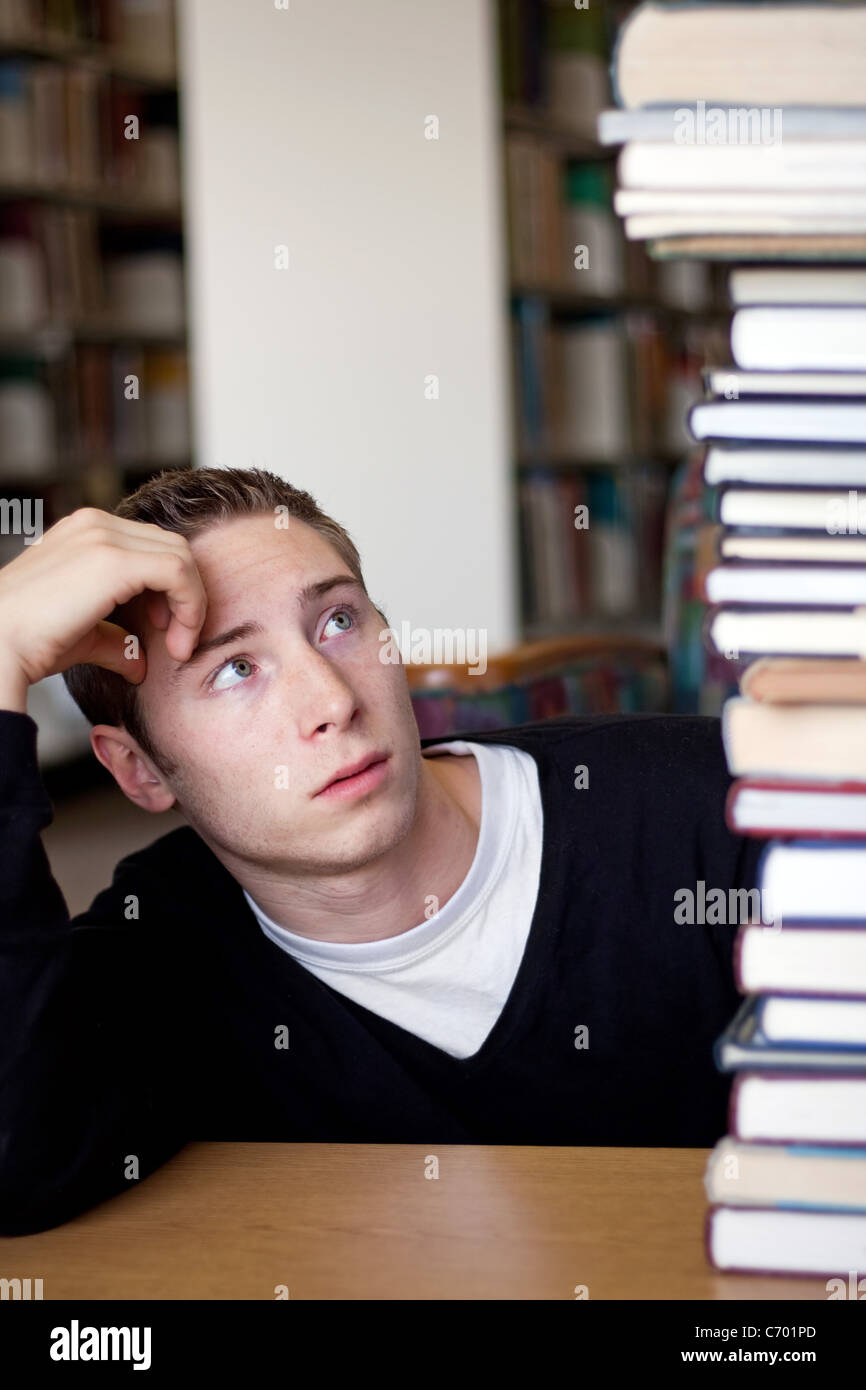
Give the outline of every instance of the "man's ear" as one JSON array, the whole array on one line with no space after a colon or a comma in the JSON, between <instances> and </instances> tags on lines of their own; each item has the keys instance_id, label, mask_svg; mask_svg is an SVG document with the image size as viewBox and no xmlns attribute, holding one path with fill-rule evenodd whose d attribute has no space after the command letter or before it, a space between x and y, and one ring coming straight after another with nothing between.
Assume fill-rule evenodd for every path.
<instances>
[{"instance_id":1,"label":"man's ear","mask_svg":"<svg viewBox=\"0 0 866 1390\"><path fill-rule=\"evenodd\" d=\"M150 812L157 813L169 809L175 802L176 798L161 774L141 749L137 742L123 727L100 724L92 728L90 734L91 746L96 757L110 772L125 795L137 805Z\"/></svg>"}]
</instances>

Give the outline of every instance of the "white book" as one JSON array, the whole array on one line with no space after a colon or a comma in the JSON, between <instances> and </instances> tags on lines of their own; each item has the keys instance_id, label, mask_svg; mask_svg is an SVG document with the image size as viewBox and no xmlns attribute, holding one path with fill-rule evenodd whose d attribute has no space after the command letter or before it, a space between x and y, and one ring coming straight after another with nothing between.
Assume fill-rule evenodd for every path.
<instances>
[{"instance_id":1,"label":"white book","mask_svg":"<svg viewBox=\"0 0 866 1390\"><path fill-rule=\"evenodd\" d=\"M704 374L705 384L712 394L729 400L747 396L765 396L866 397L866 373L857 371L844 372L834 371L746 371L735 366L706 368Z\"/></svg>"},{"instance_id":2,"label":"white book","mask_svg":"<svg viewBox=\"0 0 866 1390\"><path fill-rule=\"evenodd\" d=\"M734 315L731 328L731 347L734 360L739 367L750 370L795 370L866 371L866 308L853 307L753 306L738 309Z\"/></svg>"},{"instance_id":3,"label":"white book","mask_svg":"<svg viewBox=\"0 0 866 1390\"><path fill-rule=\"evenodd\" d=\"M775 604L852 607L866 603L866 567L830 567L735 565L720 565L708 572L705 579L706 595L710 603Z\"/></svg>"},{"instance_id":4,"label":"white book","mask_svg":"<svg viewBox=\"0 0 866 1390\"><path fill-rule=\"evenodd\" d=\"M866 1047L866 1000L823 999L795 996L787 997L779 995L764 999L761 1014L761 1026L764 1036L772 1043L808 1042L819 1044L842 1044L854 1047Z\"/></svg>"},{"instance_id":5,"label":"white book","mask_svg":"<svg viewBox=\"0 0 866 1390\"><path fill-rule=\"evenodd\" d=\"M721 1206L712 1210L708 1232L708 1252L713 1265L720 1270L742 1270L748 1272L793 1273L838 1276L844 1283L848 1271L866 1268L866 1214L755 1209Z\"/></svg>"},{"instance_id":6,"label":"white book","mask_svg":"<svg viewBox=\"0 0 866 1390\"><path fill-rule=\"evenodd\" d=\"M756 536L732 532L721 536L719 549L722 558L758 561L799 561L815 563L833 563L866 562L866 537L776 536Z\"/></svg>"},{"instance_id":7,"label":"white book","mask_svg":"<svg viewBox=\"0 0 866 1390\"><path fill-rule=\"evenodd\" d=\"M562 414L558 431L552 442L555 451L588 459L616 460L629 450L630 442L627 364L627 341L620 323L609 320L591 321L562 328L554 336L555 351L559 352L563 387Z\"/></svg>"},{"instance_id":8,"label":"white book","mask_svg":"<svg viewBox=\"0 0 866 1390\"><path fill-rule=\"evenodd\" d=\"M737 1137L747 1141L825 1141L837 1143L862 1144L866 1139L866 1078L859 1076L830 1076L821 1073L811 1076L745 1072L738 1080L732 1100L732 1115Z\"/></svg>"},{"instance_id":9,"label":"white book","mask_svg":"<svg viewBox=\"0 0 866 1390\"><path fill-rule=\"evenodd\" d=\"M762 655L846 657L866 658L866 614L859 610L782 611L778 609L760 610L734 610L722 609L710 621L710 635L717 652L744 655ZM866 759L857 774L851 765L834 770L833 775L844 778L859 775L866 779ZM753 771L772 776L778 769L765 766L754 769L731 768L731 772ZM723 708L726 715L735 701L729 699ZM866 730L860 729L857 736L866 740Z\"/></svg>"},{"instance_id":10,"label":"white book","mask_svg":"<svg viewBox=\"0 0 866 1390\"><path fill-rule=\"evenodd\" d=\"M760 886L771 902L774 914L784 920L849 921L866 920L866 848L854 843L839 845L810 842L801 844L795 841L770 844L763 861ZM866 733L866 711L845 706L846 721L852 738L863 738ZM829 712L836 721L839 717L839 707L830 707ZM820 723L816 720L816 737L820 737Z\"/></svg>"},{"instance_id":11,"label":"white book","mask_svg":"<svg viewBox=\"0 0 866 1390\"><path fill-rule=\"evenodd\" d=\"M754 487L741 488L731 487L722 492L719 502L719 520L724 526L819 531L832 541L846 543L866 532L866 514L861 527L861 519L866 501L866 494L850 489L844 492L817 489L789 490Z\"/></svg>"},{"instance_id":12,"label":"white book","mask_svg":"<svg viewBox=\"0 0 866 1390\"><path fill-rule=\"evenodd\" d=\"M763 399L699 402L694 405L688 414L688 425L695 440L721 438L775 441L845 443L866 443L866 402L832 401L817 399L813 401L781 399L777 402Z\"/></svg>"},{"instance_id":13,"label":"white book","mask_svg":"<svg viewBox=\"0 0 866 1390\"><path fill-rule=\"evenodd\" d=\"M840 448L802 447L754 447L737 445L713 444L708 446L703 471L705 482L711 486L735 482L799 486L836 485L846 487L866 486L866 450L852 450Z\"/></svg>"},{"instance_id":14,"label":"white book","mask_svg":"<svg viewBox=\"0 0 866 1390\"><path fill-rule=\"evenodd\" d=\"M774 236L799 235L862 235L866 227L866 216L828 217L819 213L797 216L743 211L738 214L704 213L672 213L629 216L624 219L625 235L630 240L637 240L706 235L755 235Z\"/></svg>"},{"instance_id":15,"label":"white book","mask_svg":"<svg viewBox=\"0 0 866 1390\"><path fill-rule=\"evenodd\" d=\"M599 112L597 130L599 143L606 145L620 145L630 141L652 141L681 143L685 135L707 128L708 122L718 121L719 104L694 101L675 104L639 107L631 109L611 108ZM866 139L866 107L792 106L780 106L780 115L775 119L784 139L811 140ZM757 126L761 131L760 118L747 117L745 127L747 131ZM774 130L772 119L769 124L770 133ZM765 115L764 130L768 123Z\"/></svg>"},{"instance_id":16,"label":"white book","mask_svg":"<svg viewBox=\"0 0 866 1390\"><path fill-rule=\"evenodd\" d=\"M740 266L732 269L728 278L728 294L733 305L788 304L847 305L866 304L866 268L820 267L776 267Z\"/></svg>"},{"instance_id":17,"label":"white book","mask_svg":"<svg viewBox=\"0 0 866 1390\"><path fill-rule=\"evenodd\" d=\"M742 191L683 190L624 188L614 192L614 210L619 216L648 215L672 215L685 217L703 214L713 214L712 222L716 223L716 214L741 219L744 214L798 219L820 215L822 219L861 219L866 213L866 193L829 191L813 192L792 191L776 192L760 190Z\"/></svg>"},{"instance_id":18,"label":"white book","mask_svg":"<svg viewBox=\"0 0 866 1390\"><path fill-rule=\"evenodd\" d=\"M763 925L744 926L738 939L738 985L749 993L777 993L824 995L836 1005L839 996L866 996L866 932L859 928L819 926L808 928L786 926L783 918L780 930L772 930ZM823 1120L824 1130L790 1129L774 1135L760 1133L754 1137L792 1138L798 1135L829 1139L838 1138L840 1132L830 1129ZM762 1053L762 1065L790 1065L793 1059L778 1055L775 1050ZM843 1130L842 1137L866 1143L866 1114L864 1110L860 1128L854 1136ZM735 1055L730 1059L733 1066L743 1066L749 1058ZM775 906L768 897L766 916L775 915ZM855 1058L850 1058L851 1065L863 1065Z\"/></svg>"},{"instance_id":19,"label":"white book","mask_svg":"<svg viewBox=\"0 0 866 1390\"><path fill-rule=\"evenodd\" d=\"M841 791L830 789L810 791L802 787L791 787L756 785L744 780L729 803L730 825L738 833L767 833L793 835L811 834L866 835L866 792ZM866 1047L866 1011L862 1017L864 1043Z\"/></svg>"},{"instance_id":20,"label":"white book","mask_svg":"<svg viewBox=\"0 0 866 1390\"><path fill-rule=\"evenodd\" d=\"M729 189L734 190L818 190L862 192L866 184L866 140L838 141L783 141L777 143L683 144L631 141L624 146L618 158L618 186L625 188L648 188L666 190Z\"/></svg>"}]
</instances>

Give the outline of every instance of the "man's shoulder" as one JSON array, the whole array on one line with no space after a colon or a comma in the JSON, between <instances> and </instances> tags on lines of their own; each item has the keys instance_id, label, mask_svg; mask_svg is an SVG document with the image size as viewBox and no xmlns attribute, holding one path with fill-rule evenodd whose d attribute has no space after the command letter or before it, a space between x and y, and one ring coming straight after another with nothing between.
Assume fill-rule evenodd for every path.
<instances>
[{"instance_id":1,"label":"man's shoulder","mask_svg":"<svg viewBox=\"0 0 866 1390\"><path fill-rule=\"evenodd\" d=\"M520 748L535 759L541 781L542 791L552 809L555 804L570 805L578 775L586 788L592 788L593 813L620 815L626 805L649 816L676 817L686 811L693 818L706 812L719 819L731 781L721 734L721 721L717 716L661 713L626 713L609 715L562 716L513 727L461 735L466 740Z\"/></svg>"},{"instance_id":2,"label":"man's shoulder","mask_svg":"<svg viewBox=\"0 0 866 1390\"><path fill-rule=\"evenodd\" d=\"M115 873L128 866L132 868L147 867L155 870L161 866L176 866L204 856L214 857L199 835L189 826L180 826L158 837L149 844L130 853L118 862Z\"/></svg>"},{"instance_id":3,"label":"man's shoulder","mask_svg":"<svg viewBox=\"0 0 866 1390\"><path fill-rule=\"evenodd\" d=\"M437 739L422 739L422 746L454 739L521 748L536 755L565 753L572 747L613 760L640 756L666 766L721 768L725 766L720 717L711 715L645 712L589 715L566 715L493 730L460 733Z\"/></svg>"},{"instance_id":4,"label":"man's shoulder","mask_svg":"<svg viewBox=\"0 0 866 1390\"><path fill-rule=\"evenodd\" d=\"M224 899L226 891L235 881L196 832L187 826L181 826L157 838L151 843L126 855L115 864L111 883L96 896L87 915L115 918L118 905L131 893L146 900L149 909L155 907L162 913L187 911L191 902L203 907L208 896Z\"/></svg>"}]
</instances>

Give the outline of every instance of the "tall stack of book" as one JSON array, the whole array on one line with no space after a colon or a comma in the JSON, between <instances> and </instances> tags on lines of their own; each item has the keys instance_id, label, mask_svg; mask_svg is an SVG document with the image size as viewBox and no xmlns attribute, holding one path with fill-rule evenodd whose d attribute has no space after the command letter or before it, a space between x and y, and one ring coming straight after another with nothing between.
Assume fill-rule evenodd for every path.
<instances>
[{"instance_id":1,"label":"tall stack of book","mask_svg":"<svg viewBox=\"0 0 866 1390\"><path fill-rule=\"evenodd\" d=\"M714 1148L707 1170L709 1258L721 1270L831 1276L835 1297L855 1296L866 1271L866 265L866 186L866 124L861 72L866 69L866 6L859 4L724 5L642 4L622 29L614 65L614 91L627 110L604 115L602 139L628 142L620 158L617 204L629 237L650 239L650 253L749 261L730 274L732 362L704 370L706 397L688 415L693 437L704 446L704 479L718 495L719 560L705 578L707 648L730 669L732 693L723 710L723 736L732 784L725 815L733 832L765 839L756 891L737 904L734 972L744 1003L715 1048L717 1065L733 1076L729 1134Z\"/></svg>"},{"instance_id":2,"label":"tall stack of book","mask_svg":"<svg viewBox=\"0 0 866 1390\"><path fill-rule=\"evenodd\" d=\"M718 655L740 664L740 693L723 706L723 732L729 769L735 777L727 805L728 824L734 832L766 838L752 920L739 926L734 973L746 1000L716 1049L718 1066L734 1072L729 1135L713 1151L705 1180L712 1209L708 1236L710 1257L719 1268L830 1274L848 1290L848 1273L866 1270L866 660L866 508L858 521L866 487L866 306L866 271L858 269L739 268L731 277L733 366L706 371L709 399L691 410L695 438L707 440L705 479L720 488L721 562L706 575L707 638Z\"/></svg>"},{"instance_id":3,"label":"tall stack of book","mask_svg":"<svg viewBox=\"0 0 866 1390\"><path fill-rule=\"evenodd\" d=\"M739 1013L717 1046L719 1068L737 1073L731 1100L730 1135L714 1148L707 1174L707 1193L714 1205L709 1228L709 1254L719 1268L778 1270L848 1276L849 1271L866 1272L866 778L866 664L861 660L829 660L806 657L759 659L744 673L741 696L726 703L723 731L729 767L736 776L727 804L728 825L739 833L771 837L762 857L759 882L761 919L739 927L735 950L736 983L746 997Z\"/></svg>"},{"instance_id":4,"label":"tall stack of book","mask_svg":"<svg viewBox=\"0 0 866 1390\"><path fill-rule=\"evenodd\" d=\"M624 145L618 159L615 209L624 219L627 239L647 241L650 254L657 257L851 259L866 258L866 109L863 105L863 74L866 61L866 6L857 2L744 4L736 0L699 4L644 2L621 25L612 61L612 89L620 109L601 113L598 138L606 145Z\"/></svg>"}]
</instances>

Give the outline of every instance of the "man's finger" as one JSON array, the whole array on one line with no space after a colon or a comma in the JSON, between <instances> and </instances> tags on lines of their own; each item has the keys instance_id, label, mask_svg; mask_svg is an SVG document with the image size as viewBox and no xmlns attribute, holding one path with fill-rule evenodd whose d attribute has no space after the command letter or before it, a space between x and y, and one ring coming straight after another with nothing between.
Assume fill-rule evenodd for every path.
<instances>
[{"instance_id":1,"label":"man's finger","mask_svg":"<svg viewBox=\"0 0 866 1390\"><path fill-rule=\"evenodd\" d=\"M146 672L146 661L143 649L138 638L118 625L103 620L98 622L90 632L83 637L65 657L63 670L78 663L96 665L119 674L132 684L139 684L144 680Z\"/></svg>"}]
</instances>

